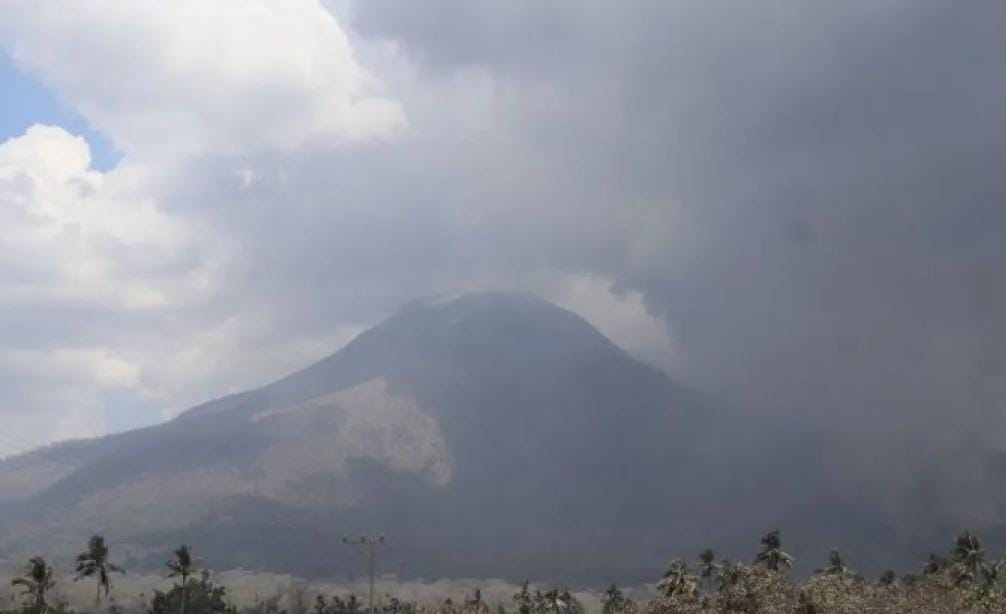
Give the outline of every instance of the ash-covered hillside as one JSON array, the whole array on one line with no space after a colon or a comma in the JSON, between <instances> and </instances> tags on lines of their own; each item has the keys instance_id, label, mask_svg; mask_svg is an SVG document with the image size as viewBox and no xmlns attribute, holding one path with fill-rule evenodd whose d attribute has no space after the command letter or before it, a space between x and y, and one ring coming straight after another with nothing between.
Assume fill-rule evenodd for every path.
<instances>
[{"instance_id":1,"label":"ash-covered hillside","mask_svg":"<svg viewBox=\"0 0 1006 614\"><path fill-rule=\"evenodd\" d=\"M788 432L784 425L766 423L756 430L738 414L674 383L666 374L634 359L573 313L526 295L478 294L437 302L415 302L324 360L265 387L206 403L163 425L89 441L68 443L0 462L0 547L6 555L73 552L91 532L102 531L132 567L157 566L177 542L193 543L214 567L265 568L312 576L351 574L358 569L357 553L340 542L342 533L381 532L389 536L381 570L405 577L543 577L571 583L651 580L672 553L687 553L711 545L725 552L746 552L765 528L789 528L796 551L821 552L831 537L886 548L896 545L880 517L869 523L870 503L833 500L821 478L826 457L815 434ZM787 454L763 453L785 441Z\"/></svg>"}]
</instances>

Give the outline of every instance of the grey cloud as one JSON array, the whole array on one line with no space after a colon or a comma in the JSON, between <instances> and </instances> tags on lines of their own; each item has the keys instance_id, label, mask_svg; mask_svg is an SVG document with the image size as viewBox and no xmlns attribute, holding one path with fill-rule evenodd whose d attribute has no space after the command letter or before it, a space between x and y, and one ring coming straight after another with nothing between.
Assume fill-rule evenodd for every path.
<instances>
[{"instance_id":1,"label":"grey cloud","mask_svg":"<svg viewBox=\"0 0 1006 614\"><path fill-rule=\"evenodd\" d=\"M332 336L335 327L364 327L413 297L480 287L547 289L561 275L580 274L616 280L618 288L642 292L650 309L664 318L685 359L674 375L750 409L754 428L765 414L780 415L820 436L832 486L848 497L875 495L895 509L910 503L920 468L936 472L930 498L957 523L977 516L989 486L979 457L970 451L1002 448L1006 374L1006 265L1003 155L1006 148L1006 80L1000 75L1006 6L989 1L959 6L935 1L769 2L424 2L365 1L347 8L360 53L406 112L409 128L394 140L210 155L166 168L160 184L163 207L211 230L230 257L214 298L166 318L165 326L210 328L238 314L256 323L246 337L258 348L283 348L283 339ZM260 366L230 383L251 386L270 369ZM399 44L400 58L382 56L385 39ZM40 322L60 327L61 314L42 314ZM254 173L243 187L238 170Z\"/></svg>"},{"instance_id":2,"label":"grey cloud","mask_svg":"<svg viewBox=\"0 0 1006 614\"><path fill-rule=\"evenodd\" d=\"M362 36L396 39L430 84L467 69L484 70L495 80L494 125L477 134L444 138L382 168L381 178L393 178L408 205L371 204L391 208L450 262L576 268L615 276L627 288L639 288L667 319L693 360L692 378L755 404L847 423L848 405L862 406L890 429L946 416L947 407L991 421L1001 410L1002 352L995 349L1004 332L1001 234L1006 226L1000 168L1006 110L1000 102L1006 83L996 65L1004 50L998 28L1006 14L999 4L984 1L962 12L937 2L759 3L698 2L558 5L443 2L421 5L381 1L353 4L352 25ZM467 233L450 232L458 210L484 208L496 202L505 215L487 217ZM412 169L421 160L422 174L398 173L400 164ZM548 165L544 180L533 173L538 165ZM397 249L410 240L388 236Z\"/></svg>"},{"instance_id":3,"label":"grey cloud","mask_svg":"<svg viewBox=\"0 0 1006 614\"><path fill-rule=\"evenodd\" d=\"M887 494L894 480L906 482L936 458L959 458L941 479L965 481L956 469L974 461L969 448L1002 448L1005 367L1006 299L1002 168L1006 81L997 65L1006 47L1000 35L1006 9L991 1L956 8L939 2L766 3L682 2L548 5L445 2L422 5L379 1L353 4L350 24L363 40L394 39L412 64L416 82L399 90L414 133L398 143L332 154L313 152L290 165L302 170L283 201L304 201L279 219L246 219L251 233L301 234L300 240L278 246L277 267L310 297L315 286L336 287L332 303L358 302L361 315L425 288L441 291L486 277L518 286L531 271L582 272L613 277L622 288L643 291L652 310L663 315L689 361L678 376L751 408L754 422L762 412L777 413L824 431L835 456L834 487L855 494ZM462 75L485 74L492 81L489 121L474 130L437 112L434 91ZM979 507L989 483L975 477L966 495ZM483 99L472 90L473 113Z\"/></svg>"}]
</instances>

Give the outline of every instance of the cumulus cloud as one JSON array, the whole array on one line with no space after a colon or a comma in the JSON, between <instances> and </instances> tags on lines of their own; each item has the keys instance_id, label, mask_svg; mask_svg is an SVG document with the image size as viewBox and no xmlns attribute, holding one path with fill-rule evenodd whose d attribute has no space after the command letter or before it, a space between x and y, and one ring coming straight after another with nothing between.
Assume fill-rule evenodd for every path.
<instances>
[{"instance_id":1,"label":"cumulus cloud","mask_svg":"<svg viewBox=\"0 0 1006 614\"><path fill-rule=\"evenodd\" d=\"M106 174L92 170L88 143L58 127L35 125L23 135L0 144L0 213L5 218L0 237L8 259L1 273L7 281L0 290L8 300L44 294L56 299L114 305L127 309L153 307L184 298L185 288L178 285L170 298L159 283L185 266L181 252L190 247L192 237L183 224L158 209L145 191L144 168L124 166Z\"/></svg>"},{"instance_id":2,"label":"cumulus cloud","mask_svg":"<svg viewBox=\"0 0 1006 614\"><path fill-rule=\"evenodd\" d=\"M164 307L184 305L202 292L200 267L184 257L187 250L199 249L198 232L161 211L142 188L145 170L127 165L103 174L92 169L88 143L58 127L35 125L21 135L0 144L0 250L4 254L0 277L0 295L3 299L0 324L6 342L0 356L6 410L20 413L11 430L21 440L37 444L65 437L101 434L104 430L101 394L110 389L127 389L140 393L144 388L142 368L118 346L131 335L130 328L152 320ZM119 325L120 333L110 334Z\"/></svg>"},{"instance_id":3,"label":"cumulus cloud","mask_svg":"<svg viewBox=\"0 0 1006 614\"><path fill-rule=\"evenodd\" d=\"M378 80L358 63L339 23L315 0L201 2L197 0L170 3L100 0L86 3L63 1L41 5L31 2L9 2L0 9L0 21L6 48L16 61L56 89L127 154L163 159L167 156L276 147L293 148L311 141L342 141L391 136L405 126L402 110L395 102L381 96Z\"/></svg>"},{"instance_id":4,"label":"cumulus cloud","mask_svg":"<svg viewBox=\"0 0 1006 614\"><path fill-rule=\"evenodd\" d=\"M0 378L4 411L14 418L0 446L0 453L21 451L30 446L68 438L101 435L109 429L158 421L207 398L262 382L303 365L348 342L360 326L339 322L317 335L271 331L270 314L252 305L226 306L232 296L223 280L231 266L233 238L165 209L156 194L153 167L125 160L107 173L92 169L88 143L58 127L35 125L19 136L0 143L0 245L4 258L0 273L0 327L6 343L0 351ZM111 410L127 415L115 424L106 420ZM271 351L248 353L256 345L272 347Z\"/></svg>"}]
</instances>

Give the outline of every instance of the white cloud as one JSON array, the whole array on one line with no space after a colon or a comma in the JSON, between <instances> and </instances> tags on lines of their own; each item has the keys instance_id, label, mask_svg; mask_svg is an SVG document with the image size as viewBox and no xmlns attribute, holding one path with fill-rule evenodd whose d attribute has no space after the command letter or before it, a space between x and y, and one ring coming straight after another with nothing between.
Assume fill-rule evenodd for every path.
<instances>
[{"instance_id":1,"label":"white cloud","mask_svg":"<svg viewBox=\"0 0 1006 614\"><path fill-rule=\"evenodd\" d=\"M149 170L127 163L105 174L92 169L88 143L58 127L34 125L21 136L0 143L0 297L3 307L0 317L5 343L0 354L0 377L4 411L17 415L7 426L11 435L35 444L63 438L95 435L104 432L103 395L114 390L141 395L155 370L157 356L135 351L143 336L135 329L202 301L212 289L212 268L217 260L197 228L163 212L147 191ZM0 441L0 453L18 450L18 442Z\"/></svg>"},{"instance_id":2,"label":"white cloud","mask_svg":"<svg viewBox=\"0 0 1006 614\"><path fill-rule=\"evenodd\" d=\"M118 402L148 412L147 422L170 416L208 398L260 384L321 358L344 344L360 330L358 325L337 321L325 330L291 331L277 324L274 301L236 295L227 277L234 272L233 236L208 230L195 218L165 211L156 196L159 177L150 167L125 160L106 174L92 169L88 143L58 127L35 125L20 136L0 144L0 330L6 341L0 352L0 399L2 410L11 416L9 435L20 439L0 442L0 454L67 437L90 436L103 433L107 394L127 395Z\"/></svg>"},{"instance_id":3,"label":"white cloud","mask_svg":"<svg viewBox=\"0 0 1006 614\"><path fill-rule=\"evenodd\" d=\"M132 309L151 308L182 299L194 289L184 276L174 279L178 252L192 247L193 230L162 212L143 190L144 168L126 165L106 174L91 170L88 143L58 127L35 125L23 135L0 144L0 248L6 257L0 276L0 295L7 298L71 300Z\"/></svg>"},{"instance_id":4,"label":"white cloud","mask_svg":"<svg viewBox=\"0 0 1006 614\"><path fill-rule=\"evenodd\" d=\"M380 96L378 80L358 63L340 23L315 0L174 0L167 2L124 0L57 0L42 4L27 0L16 0L0 4L0 39L15 60L54 87L128 155L165 160L182 153L241 152L266 148L294 148L309 142L391 136L405 124L402 109L394 102Z\"/></svg>"},{"instance_id":5,"label":"white cloud","mask_svg":"<svg viewBox=\"0 0 1006 614\"><path fill-rule=\"evenodd\" d=\"M613 288L613 282L600 277L580 274L561 277L546 294L553 302L578 314L591 323L616 344L655 366L670 370L681 360L680 352L676 350L664 320L648 312L643 295L635 291L616 292Z\"/></svg>"},{"instance_id":6,"label":"white cloud","mask_svg":"<svg viewBox=\"0 0 1006 614\"><path fill-rule=\"evenodd\" d=\"M104 434L110 394L118 406L136 407L138 423L157 421L214 396L260 384L310 363L340 347L359 331L359 326L335 321L327 331L290 331L276 324L273 301L256 301L235 295L226 278L234 270L232 236L208 230L195 218L165 211L156 195L160 177L151 167L126 161L107 173L93 170L87 141L58 127L34 125L21 136L0 143L0 331L6 343L0 350L0 407L9 418L6 439L0 439L0 455L61 439Z\"/></svg>"}]
</instances>

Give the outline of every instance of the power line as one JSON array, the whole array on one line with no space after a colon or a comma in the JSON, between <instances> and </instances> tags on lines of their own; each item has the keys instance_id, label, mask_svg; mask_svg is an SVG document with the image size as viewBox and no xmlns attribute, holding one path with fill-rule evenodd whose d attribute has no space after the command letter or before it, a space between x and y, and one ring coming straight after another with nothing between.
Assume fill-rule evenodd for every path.
<instances>
[{"instance_id":1,"label":"power line","mask_svg":"<svg viewBox=\"0 0 1006 614\"><path fill-rule=\"evenodd\" d=\"M375 584L377 551L379 546L385 544L386 540L383 534L367 536L363 535L357 538L349 538L346 534L342 534L341 540L343 544L360 546L366 558L366 568L369 580L368 614L375 614ZM273 513L270 517L260 522L286 528L298 528L316 531L324 529L314 525L283 522ZM229 521L236 525L243 524L239 517L229 517Z\"/></svg>"},{"instance_id":2,"label":"power line","mask_svg":"<svg viewBox=\"0 0 1006 614\"><path fill-rule=\"evenodd\" d=\"M365 553L367 560L367 570L369 577L369 606L368 610L369 614L375 614L374 605L375 565L376 551L378 546L385 544L385 538L383 534L376 536L362 536L353 540L343 534L342 541L345 544L352 544L361 546Z\"/></svg>"}]
</instances>

